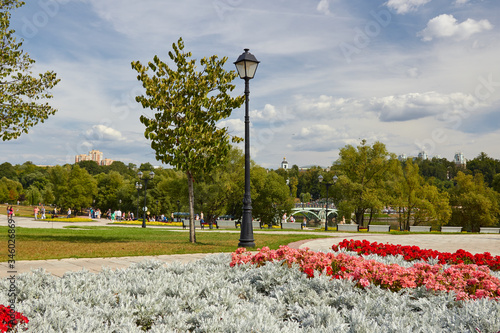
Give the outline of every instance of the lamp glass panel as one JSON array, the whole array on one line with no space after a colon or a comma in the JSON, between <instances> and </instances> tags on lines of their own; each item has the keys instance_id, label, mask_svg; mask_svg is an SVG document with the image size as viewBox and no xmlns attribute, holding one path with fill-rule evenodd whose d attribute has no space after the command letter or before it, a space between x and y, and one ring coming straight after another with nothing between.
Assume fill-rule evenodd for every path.
<instances>
[{"instance_id":1,"label":"lamp glass panel","mask_svg":"<svg viewBox=\"0 0 500 333\"><path fill-rule=\"evenodd\" d=\"M241 79L245 78L246 74L245 67L245 61L241 61L241 62L235 64L239 75Z\"/></svg>"},{"instance_id":2,"label":"lamp glass panel","mask_svg":"<svg viewBox=\"0 0 500 333\"><path fill-rule=\"evenodd\" d=\"M247 75L249 78L253 78L257 69L258 63L254 62L247 61L246 64L246 71Z\"/></svg>"}]
</instances>

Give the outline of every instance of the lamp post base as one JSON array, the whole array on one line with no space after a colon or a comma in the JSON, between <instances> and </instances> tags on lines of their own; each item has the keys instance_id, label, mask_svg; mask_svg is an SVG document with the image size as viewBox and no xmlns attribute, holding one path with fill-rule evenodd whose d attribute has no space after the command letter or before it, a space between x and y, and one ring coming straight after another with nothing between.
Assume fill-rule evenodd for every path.
<instances>
[{"instance_id":1,"label":"lamp post base","mask_svg":"<svg viewBox=\"0 0 500 333\"><path fill-rule=\"evenodd\" d=\"M237 247L254 248L255 244L253 234L252 215L251 208L247 207L243 209L242 223L240 227L241 229L239 242Z\"/></svg>"}]
</instances>

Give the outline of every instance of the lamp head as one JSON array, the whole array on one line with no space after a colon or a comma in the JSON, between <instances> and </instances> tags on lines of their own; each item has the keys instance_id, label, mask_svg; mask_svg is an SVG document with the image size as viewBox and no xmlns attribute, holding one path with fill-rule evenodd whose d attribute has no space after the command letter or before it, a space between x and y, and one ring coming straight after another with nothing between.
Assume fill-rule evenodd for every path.
<instances>
[{"instance_id":1,"label":"lamp head","mask_svg":"<svg viewBox=\"0 0 500 333\"><path fill-rule=\"evenodd\" d=\"M245 52L239 56L237 60L234 63L237 69L239 75L241 79L252 79L254 76L258 66L259 62L252 53L248 53L249 49L245 49L244 48Z\"/></svg>"}]
</instances>

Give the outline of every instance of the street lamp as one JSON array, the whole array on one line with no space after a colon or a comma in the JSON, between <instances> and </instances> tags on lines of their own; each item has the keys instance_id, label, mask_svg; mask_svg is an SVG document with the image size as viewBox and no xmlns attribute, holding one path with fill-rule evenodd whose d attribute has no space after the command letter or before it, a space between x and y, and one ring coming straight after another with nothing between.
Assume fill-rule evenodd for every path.
<instances>
[{"instance_id":1,"label":"street lamp","mask_svg":"<svg viewBox=\"0 0 500 333\"><path fill-rule=\"evenodd\" d=\"M238 247L255 247L253 235L252 218L252 212L250 186L250 134L249 105L249 80L253 78L257 69L259 62L249 51L249 49L244 49L245 52L240 55L234 63L241 79L245 79L245 163L245 192L243 202L243 212L240 236Z\"/></svg>"},{"instance_id":2,"label":"street lamp","mask_svg":"<svg viewBox=\"0 0 500 333\"><path fill-rule=\"evenodd\" d=\"M142 188L142 183L138 182L135 183L135 187L137 190L138 194L138 198L137 211L136 218L138 221L139 215L139 202L140 198L139 197L140 191Z\"/></svg>"},{"instance_id":3,"label":"street lamp","mask_svg":"<svg viewBox=\"0 0 500 333\"><path fill-rule=\"evenodd\" d=\"M180 200L177 200L177 209L178 207L177 213L178 211L177 217L177 221L180 222Z\"/></svg>"},{"instance_id":4,"label":"street lamp","mask_svg":"<svg viewBox=\"0 0 500 333\"><path fill-rule=\"evenodd\" d=\"M148 181L154 178L154 173L152 170L149 174L149 177L143 179L142 177L143 177L143 173L140 171L139 170L138 175L139 179L142 179L144 180L145 186L144 198L143 217L142 228L146 228L146 214L147 206L146 208L147 189L147 185Z\"/></svg>"},{"instance_id":5,"label":"street lamp","mask_svg":"<svg viewBox=\"0 0 500 333\"><path fill-rule=\"evenodd\" d=\"M326 187L326 206L325 215L326 213L325 222L325 231L328 231L328 203L329 195L328 197L329 191L329 187L335 183L336 183L337 179L339 178L335 175L333 178L333 183L327 183L329 182L323 183ZM318 177L319 182L322 183L323 181L323 177L324 176L320 175Z\"/></svg>"}]
</instances>

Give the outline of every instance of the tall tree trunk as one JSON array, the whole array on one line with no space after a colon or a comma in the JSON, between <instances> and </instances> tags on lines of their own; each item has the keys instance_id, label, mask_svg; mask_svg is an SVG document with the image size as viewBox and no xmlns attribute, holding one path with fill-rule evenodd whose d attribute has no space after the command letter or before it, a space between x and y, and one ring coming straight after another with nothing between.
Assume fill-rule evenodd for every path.
<instances>
[{"instance_id":1,"label":"tall tree trunk","mask_svg":"<svg viewBox=\"0 0 500 333\"><path fill-rule=\"evenodd\" d=\"M189 203L190 222L189 224L190 226L190 242L192 243L196 243L195 227L194 220L194 181L191 173L189 171L187 172L186 172L188 180Z\"/></svg>"}]
</instances>

